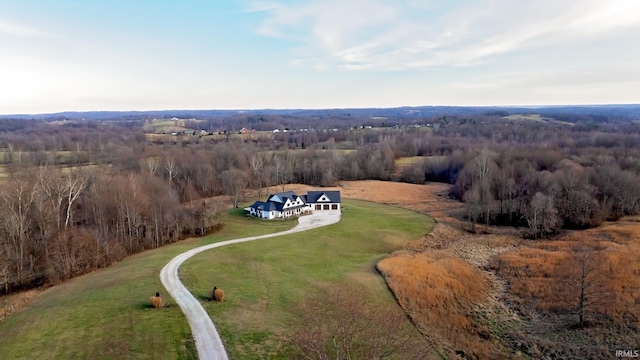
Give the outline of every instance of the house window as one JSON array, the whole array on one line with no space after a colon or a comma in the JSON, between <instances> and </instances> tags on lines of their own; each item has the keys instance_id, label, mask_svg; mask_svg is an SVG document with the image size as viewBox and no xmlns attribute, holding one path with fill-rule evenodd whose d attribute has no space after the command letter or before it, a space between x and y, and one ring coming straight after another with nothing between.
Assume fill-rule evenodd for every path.
<instances>
[{"instance_id":1,"label":"house window","mask_svg":"<svg viewBox=\"0 0 640 360\"><path fill-rule=\"evenodd\" d=\"M324 210L329 210L330 208L329 204L325 204L324 206L323 204Z\"/></svg>"},{"instance_id":2,"label":"house window","mask_svg":"<svg viewBox=\"0 0 640 360\"><path fill-rule=\"evenodd\" d=\"M322 205L320 204L316 204L316 205L315 209L318 210L322 210Z\"/></svg>"},{"instance_id":3,"label":"house window","mask_svg":"<svg viewBox=\"0 0 640 360\"><path fill-rule=\"evenodd\" d=\"M338 205L336 204L332 204L331 207L332 210L338 210Z\"/></svg>"}]
</instances>

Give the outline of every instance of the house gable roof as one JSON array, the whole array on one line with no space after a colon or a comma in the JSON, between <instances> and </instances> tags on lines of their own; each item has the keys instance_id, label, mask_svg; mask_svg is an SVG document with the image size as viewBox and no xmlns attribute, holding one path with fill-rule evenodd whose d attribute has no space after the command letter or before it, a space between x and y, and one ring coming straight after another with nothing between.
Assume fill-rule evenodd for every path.
<instances>
[{"instance_id":1,"label":"house gable roof","mask_svg":"<svg viewBox=\"0 0 640 360\"><path fill-rule=\"evenodd\" d=\"M265 203L261 201L257 201L249 207L251 208L258 209L262 209L262 207L264 204Z\"/></svg>"},{"instance_id":2,"label":"house gable roof","mask_svg":"<svg viewBox=\"0 0 640 360\"><path fill-rule=\"evenodd\" d=\"M282 209L282 205L281 203L271 202L272 201L264 203L262 210L265 211L275 211L273 210L281 211Z\"/></svg>"},{"instance_id":3,"label":"house gable roof","mask_svg":"<svg viewBox=\"0 0 640 360\"><path fill-rule=\"evenodd\" d=\"M340 197L340 191L309 191L307 195L307 202L311 203L324 202L339 203L341 202Z\"/></svg>"},{"instance_id":4,"label":"house gable roof","mask_svg":"<svg viewBox=\"0 0 640 360\"><path fill-rule=\"evenodd\" d=\"M292 191L288 191L286 192L275 193L275 194L269 196L267 201L272 201L282 203L286 202L286 198L296 199L294 198L298 196Z\"/></svg>"}]
</instances>

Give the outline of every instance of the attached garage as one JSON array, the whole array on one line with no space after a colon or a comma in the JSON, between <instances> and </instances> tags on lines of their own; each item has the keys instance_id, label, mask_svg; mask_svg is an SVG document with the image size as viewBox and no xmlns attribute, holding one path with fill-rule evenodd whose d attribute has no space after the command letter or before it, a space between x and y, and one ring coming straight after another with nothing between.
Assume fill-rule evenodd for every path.
<instances>
[{"instance_id":1,"label":"attached garage","mask_svg":"<svg viewBox=\"0 0 640 360\"><path fill-rule=\"evenodd\" d=\"M316 204L312 207L317 211L340 211L340 191L310 191L307 195L307 202L311 204Z\"/></svg>"}]
</instances>

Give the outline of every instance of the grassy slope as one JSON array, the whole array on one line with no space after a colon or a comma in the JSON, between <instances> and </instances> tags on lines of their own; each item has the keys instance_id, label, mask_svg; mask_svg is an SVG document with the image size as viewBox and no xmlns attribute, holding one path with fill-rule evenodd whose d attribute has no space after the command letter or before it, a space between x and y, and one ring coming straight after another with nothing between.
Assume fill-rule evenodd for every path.
<instances>
[{"instance_id":1,"label":"grassy slope","mask_svg":"<svg viewBox=\"0 0 640 360\"><path fill-rule=\"evenodd\" d=\"M216 284L227 291L227 301L223 304L205 302L224 339L230 346L231 355L254 353L253 344L261 344L265 352L276 345L271 342L282 329L282 322L287 316L286 307L316 281L331 282L354 278L378 291L386 291L383 281L372 273L373 263L386 254L428 231L432 225L432 221L419 213L368 203L346 201L342 223L333 226L299 234L213 250L189 261L183 266L182 276L195 295L205 300L212 286ZM82 359L91 358L114 359L181 359L196 358L187 322L182 313L164 291L158 276L160 269L175 255L193 247L222 240L284 230L295 225L294 221L269 222L243 218L236 210L225 221L228 226L214 236L186 241L131 257L111 267L76 279L46 291L21 312L0 323L0 357L9 359ZM148 309L148 298L159 290L170 307L162 310Z\"/></svg>"},{"instance_id":2,"label":"grassy slope","mask_svg":"<svg viewBox=\"0 0 640 360\"><path fill-rule=\"evenodd\" d=\"M317 284L355 281L380 297L381 301L388 301L391 306L396 306L382 278L374 272L375 263L387 254L404 246L407 242L427 233L433 225L432 220L416 212L364 202L345 201L341 223L328 227L282 237L226 247L198 255L182 266L181 276L186 285L201 299L214 320L232 359L240 359L283 357L278 341L286 330L290 315L289 308ZM207 302L213 285L223 288L226 294L225 303Z\"/></svg>"}]
</instances>

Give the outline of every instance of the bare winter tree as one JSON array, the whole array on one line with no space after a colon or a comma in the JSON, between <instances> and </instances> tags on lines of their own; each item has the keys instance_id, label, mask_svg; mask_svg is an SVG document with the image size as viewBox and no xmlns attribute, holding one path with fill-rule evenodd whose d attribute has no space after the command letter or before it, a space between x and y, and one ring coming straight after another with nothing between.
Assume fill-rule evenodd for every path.
<instances>
[{"instance_id":1,"label":"bare winter tree","mask_svg":"<svg viewBox=\"0 0 640 360\"><path fill-rule=\"evenodd\" d=\"M491 213L495 200L492 189L494 188L494 178L497 176L499 169L487 149L482 149L481 153L476 157L469 161L464 167L462 176L458 185L465 190L474 191L475 193L471 198L475 203L468 205L479 208L478 214L485 220L485 231L488 231L488 227L491 216Z\"/></svg>"},{"instance_id":2,"label":"bare winter tree","mask_svg":"<svg viewBox=\"0 0 640 360\"><path fill-rule=\"evenodd\" d=\"M500 171L497 178L497 199L499 200L500 210L500 215L504 216L506 212L506 219L510 224L513 219L513 215L515 211L515 200L518 188L515 180L513 177L513 166L510 165Z\"/></svg>"},{"instance_id":3,"label":"bare winter tree","mask_svg":"<svg viewBox=\"0 0 640 360\"><path fill-rule=\"evenodd\" d=\"M282 186L282 191L285 191L285 186L287 182L287 178L286 173L287 175L286 163L283 158L279 156L275 156L273 160L274 164L272 168L272 175L274 179L276 186L279 184Z\"/></svg>"},{"instance_id":4,"label":"bare winter tree","mask_svg":"<svg viewBox=\"0 0 640 360\"><path fill-rule=\"evenodd\" d=\"M477 232L476 231L476 223L479 215L482 211L480 204L480 198L479 191L477 187L470 187L472 188L465 192L463 196L463 201L465 202L467 211L467 218L469 222L470 226L469 230L473 233Z\"/></svg>"},{"instance_id":5,"label":"bare winter tree","mask_svg":"<svg viewBox=\"0 0 640 360\"><path fill-rule=\"evenodd\" d=\"M555 231L559 225L559 219L552 198L538 191L533 197L528 207L525 215L532 234L534 238L543 237Z\"/></svg>"},{"instance_id":6,"label":"bare winter tree","mask_svg":"<svg viewBox=\"0 0 640 360\"><path fill-rule=\"evenodd\" d=\"M236 169L232 169L226 170L221 174L226 194L230 196L234 208L238 208L239 202L244 199L245 192L248 184L248 181L246 175L243 171Z\"/></svg>"},{"instance_id":7,"label":"bare winter tree","mask_svg":"<svg viewBox=\"0 0 640 360\"><path fill-rule=\"evenodd\" d=\"M29 213L37 193L37 185L27 179L15 178L10 180L0 191L0 198L2 206L2 213L0 217L0 222L5 234L4 244L2 244L9 259L14 265L19 285L26 279L25 268L29 265L27 252L29 247L30 236L32 231L32 220Z\"/></svg>"},{"instance_id":8,"label":"bare winter tree","mask_svg":"<svg viewBox=\"0 0 640 360\"><path fill-rule=\"evenodd\" d=\"M88 184L89 178L88 174L82 171L76 171L69 171L65 179L65 196L66 200L65 221L65 228L68 228L71 224L70 225L73 204L80 196Z\"/></svg>"},{"instance_id":9,"label":"bare winter tree","mask_svg":"<svg viewBox=\"0 0 640 360\"><path fill-rule=\"evenodd\" d=\"M476 181L479 191L480 207L482 211L485 222L485 231L488 231L488 228L492 207L495 200L493 194L492 189L494 185L494 179L498 171L498 167L490 155L488 149L483 149L480 154L475 160L473 169L476 177Z\"/></svg>"},{"instance_id":10,"label":"bare winter tree","mask_svg":"<svg viewBox=\"0 0 640 360\"><path fill-rule=\"evenodd\" d=\"M218 210L218 203L204 200L202 200L199 206L194 207L194 216L196 223L197 228L195 231L196 235L206 235L216 224L215 220Z\"/></svg>"},{"instance_id":11,"label":"bare winter tree","mask_svg":"<svg viewBox=\"0 0 640 360\"><path fill-rule=\"evenodd\" d=\"M39 175L39 184L40 188L48 200L51 213L55 219L56 229L60 229L62 226L61 214L63 202L65 198L66 186L64 178L60 171L46 167L40 167L38 175Z\"/></svg>"},{"instance_id":12,"label":"bare winter tree","mask_svg":"<svg viewBox=\"0 0 640 360\"><path fill-rule=\"evenodd\" d=\"M97 248L97 244L88 231L78 228L69 228L58 233L51 239L47 245L47 263L50 275L50 279L55 282L63 281L79 274L89 271L95 267Z\"/></svg>"},{"instance_id":13,"label":"bare winter tree","mask_svg":"<svg viewBox=\"0 0 640 360\"><path fill-rule=\"evenodd\" d=\"M577 247L569 257L564 265L558 268L560 278L563 280L558 283L562 286L558 293L578 317L578 324L583 327L586 323L586 318L588 314L594 314L598 312L600 307L605 306L611 299L611 292L607 285L607 271L609 267L601 249L600 251Z\"/></svg>"},{"instance_id":14,"label":"bare winter tree","mask_svg":"<svg viewBox=\"0 0 640 360\"><path fill-rule=\"evenodd\" d=\"M170 158L166 159L165 166L165 170L166 170L169 183L172 183L175 178L177 175L177 168L176 163L174 159L170 157Z\"/></svg>"},{"instance_id":15,"label":"bare winter tree","mask_svg":"<svg viewBox=\"0 0 640 360\"><path fill-rule=\"evenodd\" d=\"M155 175L159 166L160 162L160 158L153 156L155 157L149 157L145 159L145 161L147 169L151 175Z\"/></svg>"},{"instance_id":16,"label":"bare winter tree","mask_svg":"<svg viewBox=\"0 0 640 360\"><path fill-rule=\"evenodd\" d=\"M562 168L554 173L554 176L558 185L558 190L555 196L557 209L560 216L564 221L567 226L583 228L593 225L599 211L599 205L593 199L594 188L588 184L588 179L585 171L581 166L572 164Z\"/></svg>"},{"instance_id":17,"label":"bare winter tree","mask_svg":"<svg viewBox=\"0 0 640 360\"><path fill-rule=\"evenodd\" d=\"M264 161L262 156L258 154L253 154L250 158L250 167L252 178L253 187L257 188L259 197L262 197L262 188L264 185L265 176L264 178Z\"/></svg>"}]
</instances>

